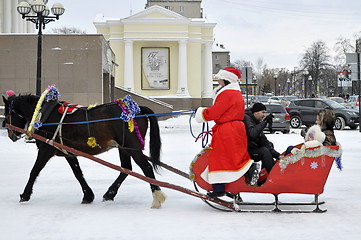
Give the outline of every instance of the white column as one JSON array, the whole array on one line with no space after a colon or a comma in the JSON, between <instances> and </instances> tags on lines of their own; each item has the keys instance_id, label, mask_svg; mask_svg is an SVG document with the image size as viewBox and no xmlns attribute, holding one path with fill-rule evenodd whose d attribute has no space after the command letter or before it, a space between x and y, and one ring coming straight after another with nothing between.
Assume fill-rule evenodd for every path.
<instances>
[{"instance_id":1,"label":"white column","mask_svg":"<svg viewBox=\"0 0 361 240\"><path fill-rule=\"evenodd\" d=\"M18 15L19 15L16 9L17 5L18 5L18 1L10 1L12 2L11 11L11 16L12 20L11 25L12 33L18 33L19 31L19 26Z\"/></svg>"},{"instance_id":2,"label":"white column","mask_svg":"<svg viewBox=\"0 0 361 240\"><path fill-rule=\"evenodd\" d=\"M178 86L177 95L182 96L189 96L188 88L187 83L188 79L187 78L187 41L185 40L181 40L177 42L179 43L179 48L178 71Z\"/></svg>"},{"instance_id":3,"label":"white column","mask_svg":"<svg viewBox=\"0 0 361 240\"><path fill-rule=\"evenodd\" d=\"M24 21L26 22L26 33L35 33L35 24L32 23L28 21Z\"/></svg>"},{"instance_id":4,"label":"white column","mask_svg":"<svg viewBox=\"0 0 361 240\"><path fill-rule=\"evenodd\" d=\"M131 40L125 40L124 62L124 88L128 89L129 90L134 90L134 75L133 56L133 41Z\"/></svg>"},{"instance_id":5,"label":"white column","mask_svg":"<svg viewBox=\"0 0 361 240\"><path fill-rule=\"evenodd\" d=\"M4 7L3 9L4 13L4 17L3 21L4 25L3 31L4 29L4 33L11 33L11 21L12 23L11 14L11 0L4 0Z\"/></svg>"},{"instance_id":6,"label":"white column","mask_svg":"<svg viewBox=\"0 0 361 240\"><path fill-rule=\"evenodd\" d=\"M202 98L211 98L213 89L213 85L212 68L212 42L207 42L205 43L204 60L204 72L203 76L204 76L202 87L203 87L202 92Z\"/></svg>"}]
</instances>

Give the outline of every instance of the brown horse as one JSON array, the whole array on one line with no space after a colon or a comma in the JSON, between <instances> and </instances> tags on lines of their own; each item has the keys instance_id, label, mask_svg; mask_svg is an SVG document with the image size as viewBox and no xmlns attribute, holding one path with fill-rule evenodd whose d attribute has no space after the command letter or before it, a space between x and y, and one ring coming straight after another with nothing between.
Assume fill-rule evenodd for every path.
<instances>
[{"instance_id":1,"label":"brown horse","mask_svg":"<svg viewBox=\"0 0 361 240\"><path fill-rule=\"evenodd\" d=\"M131 161L131 157L142 170L145 176L150 178L155 179L154 171L160 166L160 155L161 143L157 118L154 116L143 116L153 114L153 111L147 107L141 106L139 115L143 115L134 119L139 129L140 136L144 139L148 128L148 119L150 123L150 161L153 163L153 169L146 156L142 153L142 143L136 131L130 132L128 129L128 123L119 118L123 111L117 104L111 103L100 105L89 109L82 107L73 113L65 116L61 129L56 135L55 133L58 125L46 124L47 123L59 123L62 117L58 110L63 104L62 102L53 102L51 110L46 113L47 117L42 126L35 130L36 133L46 138L51 139L55 136L54 141L61 142L65 145L89 154L94 155L102 153L114 147L118 148L121 162L121 166L130 170L132 169ZM84 178L76 156L63 151L38 140L35 141L38 148L38 153L36 161L31 171L30 176L23 193L20 196L20 202L29 201L35 180L50 158L56 155L65 157L81 187L84 195L81 203L91 203L94 199L94 194ZM7 99L3 97L5 105L5 122L23 129L30 123L36 106L39 100L39 96L27 95L12 96ZM103 196L103 200L113 200L117 193L120 186L127 176L125 173L121 173ZM153 194L153 208L159 208L166 198L158 185L150 184L151 190ZM12 130L8 129L8 136L12 141L16 141L20 138L21 134ZM89 137L94 137L96 141L96 146L92 148L87 143ZM112 119L108 121L97 121L95 120ZM43 109L50 103L44 103Z\"/></svg>"}]
</instances>

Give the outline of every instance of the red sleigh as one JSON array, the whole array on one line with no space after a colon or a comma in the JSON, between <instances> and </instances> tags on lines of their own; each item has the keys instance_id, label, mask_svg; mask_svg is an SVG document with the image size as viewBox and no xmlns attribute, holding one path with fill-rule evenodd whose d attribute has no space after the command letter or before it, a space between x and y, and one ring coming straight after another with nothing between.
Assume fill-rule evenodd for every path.
<instances>
[{"instance_id":1,"label":"red sleigh","mask_svg":"<svg viewBox=\"0 0 361 240\"><path fill-rule=\"evenodd\" d=\"M244 175L239 179L233 182L226 184L226 191L228 196L235 196L234 203L239 205L240 208L243 205L274 205L273 211L282 211L278 206L285 205L314 205L317 207L310 212L322 212L327 211L319 209L319 205L325 202L318 202L318 196L323 193L325 184L334 160L340 157L343 152L338 144L337 146L324 146L308 149L303 153L300 151L295 154L291 154L277 161L269 174L266 182L261 186L254 187L248 185L248 176ZM207 166L208 162L207 158L210 149L205 148L193 161L191 165L191 175L195 183L201 188L208 191L212 191L212 185L207 182L200 176ZM247 203L237 200L236 197L245 192L254 193L266 193L275 195L275 201L272 203ZM283 203L278 201L278 195L284 193L311 194L315 196L314 202L308 203Z\"/></svg>"}]
</instances>

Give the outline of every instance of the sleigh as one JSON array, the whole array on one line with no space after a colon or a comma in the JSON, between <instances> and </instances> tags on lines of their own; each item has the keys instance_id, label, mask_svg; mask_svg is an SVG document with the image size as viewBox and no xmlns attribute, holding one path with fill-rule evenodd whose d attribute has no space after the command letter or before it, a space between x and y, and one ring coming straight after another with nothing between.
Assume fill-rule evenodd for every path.
<instances>
[{"instance_id":1,"label":"sleigh","mask_svg":"<svg viewBox=\"0 0 361 240\"><path fill-rule=\"evenodd\" d=\"M326 212L318 207L325 202L318 202L318 196L323 193L325 184L333 163L337 158L339 161L342 151L340 145L335 146L324 146L308 149L304 153L299 151L295 154L290 154L278 161L276 163L269 174L265 183L261 186L249 186L247 173L236 181L226 184L226 188L227 196L234 198L234 204L240 208L246 205L271 205L276 212L283 211L278 206L298 206L303 205L312 206L316 206L315 210L305 211L298 210L295 212ZM194 181L197 190L197 185L201 188L207 191L212 191L212 185L205 181L201 176L202 172L207 168L209 149L206 148L196 156L191 165L191 176ZM261 193L272 194L275 198L274 202L270 203L249 203L241 201L240 193ZM278 200L278 196L285 193L294 194L310 194L314 195L314 201L309 203L283 203ZM218 207L207 202L211 206L217 208ZM296 147L300 148L301 144Z\"/></svg>"}]
</instances>

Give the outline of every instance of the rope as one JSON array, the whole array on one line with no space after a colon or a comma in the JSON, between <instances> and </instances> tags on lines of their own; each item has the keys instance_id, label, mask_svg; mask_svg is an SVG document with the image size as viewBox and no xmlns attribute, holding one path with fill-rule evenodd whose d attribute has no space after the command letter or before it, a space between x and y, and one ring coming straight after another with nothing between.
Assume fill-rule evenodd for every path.
<instances>
[{"instance_id":1,"label":"rope","mask_svg":"<svg viewBox=\"0 0 361 240\"><path fill-rule=\"evenodd\" d=\"M192 114L195 112L192 110L185 110L183 111L172 112L166 113L151 114L137 115L135 116L136 118L141 117L148 117L152 116L161 117L168 116L181 115L185 115ZM116 118L101 119L97 120L85 121L78 122L60 123L44 123L41 125L60 125L58 124L65 125L70 125L83 124L100 122L116 120L120 120L122 118L118 117L114 117Z\"/></svg>"},{"instance_id":2,"label":"rope","mask_svg":"<svg viewBox=\"0 0 361 240\"><path fill-rule=\"evenodd\" d=\"M209 126L208 122L204 122L202 125L202 132L197 136L196 136L193 134L191 120L193 116L195 113L195 111L194 110L189 119L190 132L194 139L195 137L195 142L197 142L200 137L202 137L202 148L205 148L207 146L209 138L209 134L212 135L212 131L209 131ZM207 129L205 132L205 127L207 127Z\"/></svg>"}]
</instances>

